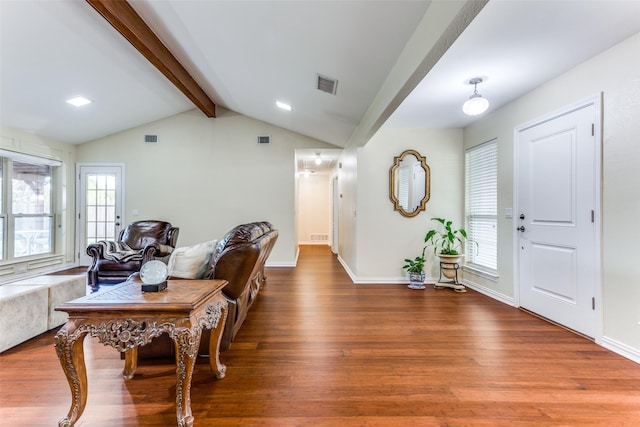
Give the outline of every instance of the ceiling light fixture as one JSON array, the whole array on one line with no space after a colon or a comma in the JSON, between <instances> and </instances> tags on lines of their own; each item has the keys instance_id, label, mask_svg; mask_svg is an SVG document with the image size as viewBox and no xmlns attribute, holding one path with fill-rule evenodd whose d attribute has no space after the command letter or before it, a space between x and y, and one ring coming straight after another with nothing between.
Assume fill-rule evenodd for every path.
<instances>
[{"instance_id":1,"label":"ceiling light fixture","mask_svg":"<svg viewBox=\"0 0 640 427\"><path fill-rule=\"evenodd\" d=\"M320 153L316 153L315 162L316 165L320 165L322 162L320 155Z\"/></svg>"},{"instance_id":2,"label":"ceiling light fixture","mask_svg":"<svg viewBox=\"0 0 640 427\"><path fill-rule=\"evenodd\" d=\"M80 96L67 100L66 102L77 107L79 107L92 103L92 101L88 99L81 96Z\"/></svg>"},{"instance_id":3,"label":"ceiling light fixture","mask_svg":"<svg viewBox=\"0 0 640 427\"><path fill-rule=\"evenodd\" d=\"M470 115L472 116L481 114L487 110L489 106L489 101L477 92L477 84L482 83L484 79L480 78L472 78L469 82L470 85L474 85L474 91L468 100L464 103L463 107L463 111L466 115Z\"/></svg>"},{"instance_id":4,"label":"ceiling light fixture","mask_svg":"<svg viewBox=\"0 0 640 427\"><path fill-rule=\"evenodd\" d=\"M280 101L276 101L276 106L280 108L288 111L292 111L292 109L291 105L285 103Z\"/></svg>"}]
</instances>

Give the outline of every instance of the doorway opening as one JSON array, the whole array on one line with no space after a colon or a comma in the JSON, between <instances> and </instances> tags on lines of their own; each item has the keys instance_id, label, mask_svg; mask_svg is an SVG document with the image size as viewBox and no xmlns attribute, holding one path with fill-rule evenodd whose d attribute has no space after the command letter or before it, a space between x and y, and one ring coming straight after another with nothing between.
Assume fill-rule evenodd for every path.
<instances>
[{"instance_id":1,"label":"doorway opening","mask_svg":"<svg viewBox=\"0 0 640 427\"><path fill-rule=\"evenodd\" d=\"M337 234L337 220L334 210L334 196L337 183L337 169L338 159L342 151L341 149L299 149L295 151L296 163L296 228L298 245L327 245L334 248Z\"/></svg>"}]
</instances>

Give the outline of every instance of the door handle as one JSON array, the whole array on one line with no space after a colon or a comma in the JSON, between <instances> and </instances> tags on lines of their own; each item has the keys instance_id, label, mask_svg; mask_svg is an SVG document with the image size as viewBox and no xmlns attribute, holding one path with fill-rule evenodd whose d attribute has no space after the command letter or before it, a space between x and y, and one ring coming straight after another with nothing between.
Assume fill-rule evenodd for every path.
<instances>
[{"instance_id":1,"label":"door handle","mask_svg":"<svg viewBox=\"0 0 640 427\"><path fill-rule=\"evenodd\" d=\"M523 226L521 226L517 228L518 231L523 232L525 231L525 227Z\"/></svg>"}]
</instances>

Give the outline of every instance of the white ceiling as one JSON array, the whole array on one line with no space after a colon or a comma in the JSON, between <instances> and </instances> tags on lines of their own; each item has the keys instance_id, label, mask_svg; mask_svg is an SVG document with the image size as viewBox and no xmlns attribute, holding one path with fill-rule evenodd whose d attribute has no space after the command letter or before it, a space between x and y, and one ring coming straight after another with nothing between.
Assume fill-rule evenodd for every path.
<instances>
[{"instance_id":1,"label":"white ceiling","mask_svg":"<svg viewBox=\"0 0 640 427\"><path fill-rule=\"evenodd\" d=\"M485 81L477 86L479 92L491 102L487 114L508 103L593 56L640 31L640 0L565 0L549 1L500 0L489 2L436 65L385 123L386 128L463 128L479 118L463 115L462 105L474 91L467 83L471 78L482 77Z\"/></svg>"},{"instance_id":2,"label":"white ceiling","mask_svg":"<svg viewBox=\"0 0 640 427\"><path fill-rule=\"evenodd\" d=\"M218 105L275 125L343 147L357 127L431 2L403 0L377 1L238 1L134 0L132 5ZM70 143L80 143L192 109L192 103L83 0L0 0L0 124ZM392 127L463 127L475 119L463 115L459 109L473 89L464 83L476 75L488 78L477 89L492 102L490 109L496 109L591 56L640 31L640 1L559 1L491 0L440 61L384 125ZM339 79L336 97L315 89L316 72ZM64 103L66 99L80 94L95 102L81 110ZM292 113L275 108L276 98L293 104Z\"/></svg>"}]
</instances>

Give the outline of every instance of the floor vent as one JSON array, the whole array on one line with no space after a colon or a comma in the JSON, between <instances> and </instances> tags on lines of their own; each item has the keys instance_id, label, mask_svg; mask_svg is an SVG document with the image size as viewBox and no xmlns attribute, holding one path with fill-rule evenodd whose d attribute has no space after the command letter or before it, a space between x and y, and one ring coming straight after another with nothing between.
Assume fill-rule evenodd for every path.
<instances>
[{"instance_id":1,"label":"floor vent","mask_svg":"<svg viewBox=\"0 0 640 427\"><path fill-rule=\"evenodd\" d=\"M310 235L311 241L327 241L328 239L328 234L312 234Z\"/></svg>"},{"instance_id":2,"label":"floor vent","mask_svg":"<svg viewBox=\"0 0 640 427\"><path fill-rule=\"evenodd\" d=\"M270 142L270 136L258 136L257 139L257 143L260 144L269 144Z\"/></svg>"},{"instance_id":3,"label":"floor vent","mask_svg":"<svg viewBox=\"0 0 640 427\"><path fill-rule=\"evenodd\" d=\"M154 135L146 134L148 135L144 135L144 143L147 144L157 144L158 142L158 135Z\"/></svg>"},{"instance_id":4,"label":"floor vent","mask_svg":"<svg viewBox=\"0 0 640 427\"><path fill-rule=\"evenodd\" d=\"M317 89L324 92L334 95L336 94L338 81L336 79L318 74L317 77Z\"/></svg>"}]
</instances>

